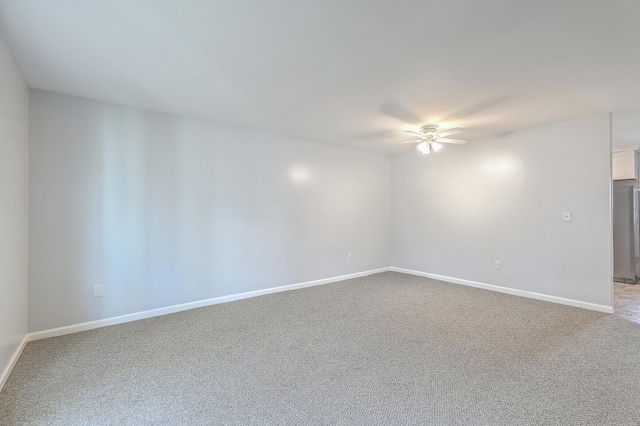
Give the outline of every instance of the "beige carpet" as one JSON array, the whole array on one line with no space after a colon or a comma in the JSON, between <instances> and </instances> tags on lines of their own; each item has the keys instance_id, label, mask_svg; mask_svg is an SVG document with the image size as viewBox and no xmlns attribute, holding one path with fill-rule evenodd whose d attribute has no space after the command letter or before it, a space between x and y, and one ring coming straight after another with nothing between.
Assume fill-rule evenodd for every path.
<instances>
[{"instance_id":1,"label":"beige carpet","mask_svg":"<svg viewBox=\"0 0 640 426\"><path fill-rule=\"evenodd\" d=\"M515 425L640 425L640 325L610 315L389 272L343 282L266 296L29 343L0 396L0 425L128 425L293 424Z\"/></svg>"}]
</instances>

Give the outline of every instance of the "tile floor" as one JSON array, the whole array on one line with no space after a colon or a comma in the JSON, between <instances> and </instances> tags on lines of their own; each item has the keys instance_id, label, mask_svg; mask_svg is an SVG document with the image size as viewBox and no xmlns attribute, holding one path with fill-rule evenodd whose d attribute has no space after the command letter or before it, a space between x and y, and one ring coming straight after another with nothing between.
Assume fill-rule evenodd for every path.
<instances>
[{"instance_id":1,"label":"tile floor","mask_svg":"<svg viewBox=\"0 0 640 426\"><path fill-rule=\"evenodd\" d=\"M614 306L615 314L621 317L634 322L640 323L640 283L636 284L627 284L614 282Z\"/></svg>"}]
</instances>

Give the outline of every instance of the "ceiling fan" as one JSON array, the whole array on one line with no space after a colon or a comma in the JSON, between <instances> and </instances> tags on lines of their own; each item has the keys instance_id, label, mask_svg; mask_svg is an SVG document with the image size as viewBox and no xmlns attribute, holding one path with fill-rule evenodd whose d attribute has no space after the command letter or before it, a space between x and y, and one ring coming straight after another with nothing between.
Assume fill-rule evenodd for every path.
<instances>
[{"instance_id":1,"label":"ceiling fan","mask_svg":"<svg viewBox=\"0 0 640 426\"><path fill-rule=\"evenodd\" d=\"M430 154L439 151L442 147L441 143L462 144L466 144L467 140L445 138L448 136L462 132L463 128L454 128L439 132L438 131L439 126L435 125L425 125L420 128L418 133L417 131L405 130L404 132L412 134L418 137L418 139L390 144L393 145L397 145L411 143L419 143L417 149L424 154Z\"/></svg>"}]
</instances>

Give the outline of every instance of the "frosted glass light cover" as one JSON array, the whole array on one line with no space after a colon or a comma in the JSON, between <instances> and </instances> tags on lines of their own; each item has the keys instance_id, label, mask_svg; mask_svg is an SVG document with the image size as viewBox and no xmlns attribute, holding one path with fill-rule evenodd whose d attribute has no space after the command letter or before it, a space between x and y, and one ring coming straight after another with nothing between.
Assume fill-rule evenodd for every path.
<instances>
[{"instance_id":1,"label":"frosted glass light cover","mask_svg":"<svg viewBox=\"0 0 640 426\"><path fill-rule=\"evenodd\" d=\"M430 152L430 148L428 143L426 142L421 142L417 147L418 150L424 154L428 154Z\"/></svg>"}]
</instances>

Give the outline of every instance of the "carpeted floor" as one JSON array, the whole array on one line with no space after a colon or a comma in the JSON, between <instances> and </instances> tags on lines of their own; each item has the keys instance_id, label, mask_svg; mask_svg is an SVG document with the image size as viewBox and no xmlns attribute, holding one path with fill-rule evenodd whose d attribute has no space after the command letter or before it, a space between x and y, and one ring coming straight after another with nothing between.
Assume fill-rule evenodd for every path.
<instances>
[{"instance_id":1,"label":"carpeted floor","mask_svg":"<svg viewBox=\"0 0 640 426\"><path fill-rule=\"evenodd\" d=\"M0 396L0 425L104 425L318 424L487 425L640 425L640 325L616 316L389 272L357 279L254 298L76 334L29 343Z\"/></svg>"}]
</instances>

